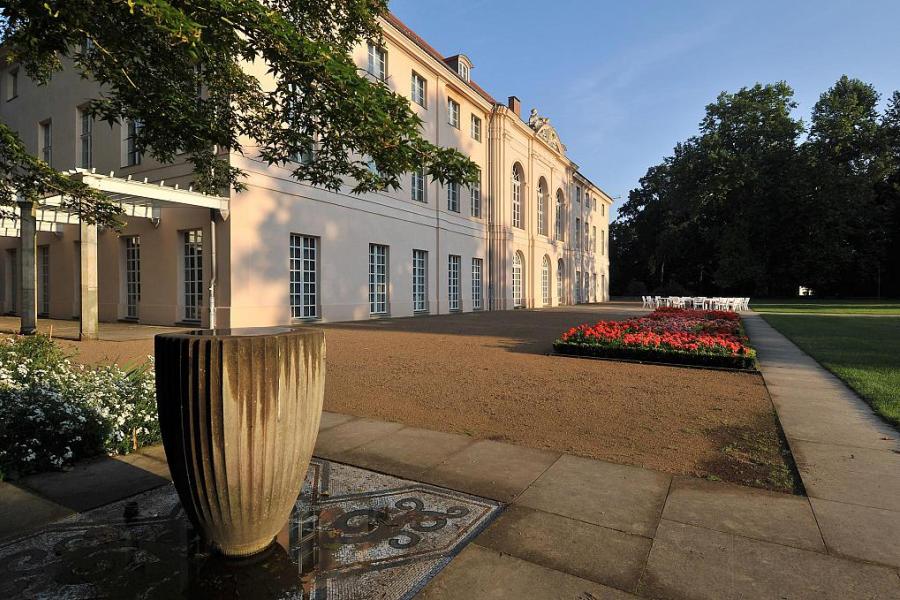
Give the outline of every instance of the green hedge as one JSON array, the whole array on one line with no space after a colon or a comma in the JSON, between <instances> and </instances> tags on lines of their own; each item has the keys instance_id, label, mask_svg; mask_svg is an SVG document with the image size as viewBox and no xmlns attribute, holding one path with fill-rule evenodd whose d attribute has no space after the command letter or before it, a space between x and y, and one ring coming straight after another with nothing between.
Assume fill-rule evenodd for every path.
<instances>
[{"instance_id":1,"label":"green hedge","mask_svg":"<svg viewBox=\"0 0 900 600\"><path fill-rule=\"evenodd\" d=\"M737 369L756 369L756 358L755 351L745 355L703 354L664 348L630 347L626 346L613 346L597 344L581 344L568 342L556 341L554 345L555 352L567 355L652 362L672 364Z\"/></svg>"}]
</instances>

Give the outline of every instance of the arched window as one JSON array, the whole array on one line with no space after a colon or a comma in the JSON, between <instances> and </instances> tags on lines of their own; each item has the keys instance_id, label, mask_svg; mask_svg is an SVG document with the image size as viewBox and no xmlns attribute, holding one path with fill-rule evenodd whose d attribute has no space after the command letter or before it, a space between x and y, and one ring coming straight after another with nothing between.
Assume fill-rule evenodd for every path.
<instances>
[{"instance_id":1,"label":"arched window","mask_svg":"<svg viewBox=\"0 0 900 600\"><path fill-rule=\"evenodd\" d=\"M513 255L512 264L512 285L513 307L518 308L524 306L523 299L523 283L524 259L521 252L517 252Z\"/></svg>"},{"instance_id":2,"label":"arched window","mask_svg":"<svg viewBox=\"0 0 900 600\"><path fill-rule=\"evenodd\" d=\"M542 177L538 186L537 219L538 233L542 235L548 235L547 226L547 199L548 195L546 181Z\"/></svg>"},{"instance_id":3,"label":"arched window","mask_svg":"<svg viewBox=\"0 0 900 600\"><path fill-rule=\"evenodd\" d=\"M542 290L542 298L544 306L551 306L551 289L550 285L551 277L551 264L549 256L545 255L543 259L541 276Z\"/></svg>"},{"instance_id":4,"label":"arched window","mask_svg":"<svg viewBox=\"0 0 900 600\"><path fill-rule=\"evenodd\" d=\"M560 241L563 240L564 226L563 222L564 204L564 197L561 189L557 191L556 198L555 230L555 238Z\"/></svg>"},{"instance_id":5,"label":"arched window","mask_svg":"<svg viewBox=\"0 0 900 600\"><path fill-rule=\"evenodd\" d=\"M559 258L557 268L557 304L560 305L564 304L565 297L564 294L564 263L562 259Z\"/></svg>"},{"instance_id":6,"label":"arched window","mask_svg":"<svg viewBox=\"0 0 900 600\"><path fill-rule=\"evenodd\" d=\"M522 219L522 177L518 165L513 167L512 180L512 226L519 228L523 228Z\"/></svg>"}]
</instances>

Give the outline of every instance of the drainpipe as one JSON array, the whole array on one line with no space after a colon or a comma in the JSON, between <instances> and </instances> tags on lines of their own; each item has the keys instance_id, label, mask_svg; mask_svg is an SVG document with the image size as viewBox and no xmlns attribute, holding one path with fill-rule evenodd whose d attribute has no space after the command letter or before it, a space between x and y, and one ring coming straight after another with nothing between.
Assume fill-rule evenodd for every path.
<instances>
[{"instance_id":1,"label":"drainpipe","mask_svg":"<svg viewBox=\"0 0 900 600\"><path fill-rule=\"evenodd\" d=\"M217 266L216 249L217 245L215 209L210 209L210 233L211 242L210 246L211 252L211 274L209 288L209 329L217 329L216 316L216 307L215 294L217 275Z\"/></svg>"}]
</instances>

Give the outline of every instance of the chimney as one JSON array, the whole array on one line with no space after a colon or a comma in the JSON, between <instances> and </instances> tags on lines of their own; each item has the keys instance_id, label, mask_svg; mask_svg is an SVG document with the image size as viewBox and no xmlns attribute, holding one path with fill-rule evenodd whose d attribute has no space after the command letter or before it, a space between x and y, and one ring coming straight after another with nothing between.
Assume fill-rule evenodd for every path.
<instances>
[{"instance_id":1,"label":"chimney","mask_svg":"<svg viewBox=\"0 0 900 600\"><path fill-rule=\"evenodd\" d=\"M509 96L508 101L508 108L513 112L521 119L521 103L519 99L515 96Z\"/></svg>"}]
</instances>

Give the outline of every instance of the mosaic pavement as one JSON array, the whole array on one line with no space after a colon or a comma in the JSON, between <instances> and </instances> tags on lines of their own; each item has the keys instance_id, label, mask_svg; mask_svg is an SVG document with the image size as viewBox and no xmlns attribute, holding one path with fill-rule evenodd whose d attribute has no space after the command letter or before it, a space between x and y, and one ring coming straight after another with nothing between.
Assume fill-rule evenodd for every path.
<instances>
[{"instance_id":1,"label":"mosaic pavement","mask_svg":"<svg viewBox=\"0 0 900 600\"><path fill-rule=\"evenodd\" d=\"M184 517L174 487L170 485L57 522L38 532L0 546L0 598L62 598L76 600L91 598L232 598L322 600L406 599L412 597L501 510L499 504L493 501L327 461L313 459L293 514L273 546L262 554L244 560L226 559L209 553Z\"/></svg>"}]
</instances>

